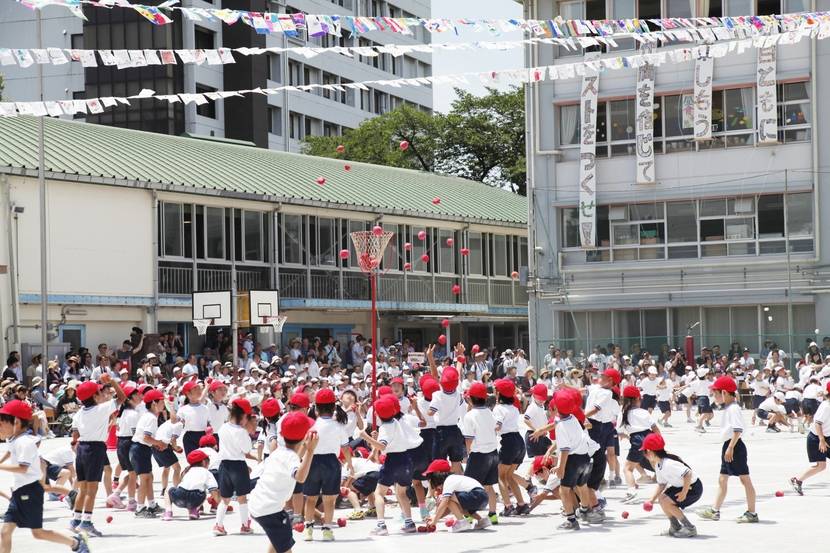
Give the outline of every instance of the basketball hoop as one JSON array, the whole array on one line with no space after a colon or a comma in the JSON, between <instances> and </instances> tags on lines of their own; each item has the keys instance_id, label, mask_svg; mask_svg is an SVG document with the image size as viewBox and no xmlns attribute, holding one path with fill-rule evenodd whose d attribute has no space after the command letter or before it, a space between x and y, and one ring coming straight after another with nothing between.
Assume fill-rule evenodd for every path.
<instances>
[{"instance_id":1,"label":"basketball hoop","mask_svg":"<svg viewBox=\"0 0 830 553\"><path fill-rule=\"evenodd\" d=\"M193 324L197 331L197 335L205 335L208 327L212 324L212 319L194 319Z\"/></svg>"},{"instance_id":2,"label":"basketball hoop","mask_svg":"<svg viewBox=\"0 0 830 553\"><path fill-rule=\"evenodd\" d=\"M287 320L287 316L276 316L274 317L263 317L263 323L270 325L275 333L281 333L284 325ZM261 330L267 327L260 327Z\"/></svg>"},{"instance_id":3,"label":"basketball hoop","mask_svg":"<svg viewBox=\"0 0 830 553\"><path fill-rule=\"evenodd\" d=\"M354 245L357 256L359 266L363 272L368 273L379 268L382 260L383 253L394 233L388 231L384 231L379 234L369 231L359 231L350 233L351 238Z\"/></svg>"}]
</instances>

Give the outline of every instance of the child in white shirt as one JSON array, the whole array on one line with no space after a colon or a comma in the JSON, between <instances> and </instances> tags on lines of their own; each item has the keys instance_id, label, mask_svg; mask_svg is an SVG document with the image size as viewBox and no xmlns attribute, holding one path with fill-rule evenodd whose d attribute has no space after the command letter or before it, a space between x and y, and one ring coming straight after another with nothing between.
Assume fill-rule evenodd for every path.
<instances>
[{"instance_id":1,"label":"child in white shirt","mask_svg":"<svg viewBox=\"0 0 830 553\"><path fill-rule=\"evenodd\" d=\"M172 510L172 505L189 510L189 520L199 520L199 508L205 501L209 493L216 502L219 498L218 485L215 478L207 468L209 456L198 448L187 455L188 466L183 473L179 484L169 489L165 497L165 511L162 520L169 521L173 519Z\"/></svg>"}]
</instances>

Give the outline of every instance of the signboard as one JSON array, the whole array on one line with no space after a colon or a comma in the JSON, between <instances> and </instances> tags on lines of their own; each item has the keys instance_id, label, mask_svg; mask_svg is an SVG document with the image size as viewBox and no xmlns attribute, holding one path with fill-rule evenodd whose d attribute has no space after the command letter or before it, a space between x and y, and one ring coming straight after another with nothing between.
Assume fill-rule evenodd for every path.
<instances>
[{"instance_id":1,"label":"signboard","mask_svg":"<svg viewBox=\"0 0 830 553\"><path fill-rule=\"evenodd\" d=\"M712 137L712 100L713 58L706 56L701 56L696 61L694 73L694 136L695 140L710 140Z\"/></svg>"},{"instance_id":2,"label":"signboard","mask_svg":"<svg viewBox=\"0 0 830 553\"><path fill-rule=\"evenodd\" d=\"M776 69L776 46L757 48L758 57L757 64L757 100L758 138L760 144L774 144L778 142L777 116L777 92Z\"/></svg>"},{"instance_id":3,"label":"signboard","mask_svg":"<svg viewBox=\"0 0 830 553\"><path fill-rule=\"evenodd\" d=\"M407 363L410 365L417 364L421 365L425 364L426 358L424 352L410 352L407 356Z\"/></svg>"},{"instance_id":4,"label":"signboard","mask_svg":"<svg viewBox=\"0 0 830 553\"><path fill-rule=\"evenodd\" d=\"M597 114L599 71L592 67L585 67L580 94L580 130L579 219L580 239L582 248L596 248L596 154ZM584 61L593 61L599 58L599 52L592 52L584 56Z\"/></svg>"},{"instance_id":5,"label":"signboard","mask_svg":"<svg viewBox=\"0 0 830 553\"><path fill-rule=\"evenodd\" d=\"M638 77L636 94L635 98L636 104L636 158L637 162L636 179L636 184L655 184L656 180L653 143L654 133L654 98L655 70L653 65L646 63L638 68ZM653 49L651 45L644 45L641 49L642 54L651 54Z\"/></svg>"}]
</instances>

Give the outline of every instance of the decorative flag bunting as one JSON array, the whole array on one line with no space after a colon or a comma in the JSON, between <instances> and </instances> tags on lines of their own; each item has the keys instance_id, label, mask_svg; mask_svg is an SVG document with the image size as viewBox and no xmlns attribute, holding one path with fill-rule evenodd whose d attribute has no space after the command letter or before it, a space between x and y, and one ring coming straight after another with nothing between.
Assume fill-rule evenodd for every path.
<instances>
[{"instance_id":1,"label":"decorative flag bunting","mask_svg":"<svg viewBox=\"0 0 830 553\"><path fill-rule=\"evenodd\" d=\"M635 117L636 131L636 156L637 160L636 179L636 184L656 184L656 178L653 140L654 130L653 122L655 75L654 65L645 62L638 70L637 90L635 96L636 113ZM644 45L641 51L645 54L653 53L653 45Z\"/></svg>"},{"instance_id":2,"label":"decorative flag bunting","mask_svg":"<svg viewBox=\"0 0 830 553\"><path fill-rule=\"evenodd\" d=\"M709 52L700 52L696 60L694 71L694 136L695 140L710 140L712 136L712 89L714 58L709 56Z\"/></svg>"},{"instance_id":3,"label":"decorative flag bunting","mask_svg":"<svg viewBox=\"0 0 830 553\"><path fill-rule=\"evenodd\" d=\"M584 58L586 63L580 91L580 126L579 211L579 223L581 243L582 248L596 248L596 158L597 112L599 77L599 71L593 65L599 58L599 52L590 52Z\"/></svg>"},{"instance_id":4,"label":"decorative flag bunting","mask_svg":"<svg viewBox=\"0 0 830 553\"><path fill-rule=\"evenodd\" d=\"M777 93L776 70L776 45L757 48L758 59L757 64L757 111L759 144L773 144L778 142L777 129Z\"/></svg>"}]
</instances>

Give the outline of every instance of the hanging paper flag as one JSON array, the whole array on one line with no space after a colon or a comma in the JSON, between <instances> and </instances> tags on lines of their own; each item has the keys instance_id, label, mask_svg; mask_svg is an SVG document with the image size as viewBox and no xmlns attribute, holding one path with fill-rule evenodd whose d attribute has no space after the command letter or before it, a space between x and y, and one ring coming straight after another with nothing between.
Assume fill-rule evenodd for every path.
<instances>
[{"instance_id":1,"label":"hanging paper flag","mask_svg":"<svg viewBox=\"0 0 830 553\"><path fill-rule=\"evenodd\" d=\"M656 184L653 138L654 132L654 97L655 75L654 66L649 63L645 63L638 68L637 88L635 97L636 105L636 156L637 160L636 179L636 184ZM653 53L653 45L644 45L641 49L643 56Z\"/></svg>"},{"instance_id":2,"label":"hanging paper flag","mask_svg":"<svg viewBox=\"0 0 830 553\"><path fill-rule=\"evenodd\" d=\"M32 56L37 64L49 64L50 60L48 52L46 49L31 49Z\"/></svg>"},{"instance_id":3,"label":"hanging paper flag","mask_svg":"<svg viewBox=\"0 0 830 553\"><path fill-rule=\"evenodd\" d=\"M156 50L145 49L143 52L147 65L161 65L162 63L160 59Z\"/></svg>"},{"instance_id":4,"label":"hanging paper flag","mask_svg":"<svg viewBox=\"0 0 830 553\"><path fill-rule=\"evenodd\" d=\"M26 49L14 49L14 54L17 59L18 63L21 68L25 68L29 67L34 64L34 60L32 54Z\"/></svg>"},{"instance_id":5,"label":"hanging paper flag","mask_svg":"<svg viewBox=\"0 0 830 553\"><path fill-rule=\"evenodd\" d=\"M712 137L712 83L714 59L706 54L702 54L697 58L694 71L694 138L697 140L710 140Z\"/></svg>"},{"instance_id":6,"label":"hanging paper flag","mask_svg":"<svg viewBox=\"0 0 830 553\"><path fill-rule=\"evenodd\" d=\"M160 50L160 54L161 60L163 65L178 64L173 50Z\"/></svg>"},{"instance_id":7,"label":"hanging paper flag","mask_svg":"<svg viewBox=\"0 0 830 553\"><path fill-rule=\"evenodd\" d=\"M63 115L64 113L60 106L58 102L52 101L47 101L43 103L45 104L46 109L49 116L58 117Z\"/></svg>"},{"instance_id":8,"label":"hanging paper flag","mask_svg":"<svg viewBox=\"0 0 830 553\"><path fill-rule=\"evenodd\" d=\"M160 11L157 7L133 5L132 8L139 14L151 22L156 25L165 25L171 23L172 19Z\"/></svg>"},{"instance_id":9,"label":"hanging paper flag","mask_svg":"<svg viewBox=\"0 0 830 553\"><path fill-rule=\"evenodd\" d=\"M88 109L91 114L99 114L104 112L104 108L98 98L86 100L86 105Z\"/></svg>"},{"instance_id":10,"label":"hanging paper flag","mask_svg":"<svg viewBox=\"0 0 830 553\"><path fill-rule=\"evenodd\" d=\"M7 48L0 48L0 66L11 65L16 65L17 62L11 49Z\"/></svg>"},{"instance_id":11,"label":"hanging paper flag","mask_svg":"<svg viewBox=\"0 0 830 553\"><path fill-rule=\"evenodd\" d=\"M50 60L50 63L54 65L60 65L65 64L69 62L63 50L59 48L49 48L47 49Z\"/></svg>"},{"instance_id":12,"label":"hanging paper flag","mask_svg":"<svg viewBox=\"0 0 830 553\"><path fill-rule=\"evenodd\" d=\"M580 122L579 223L581 244L583 248L596 248L596 133L599 72L592 68L586 67L582 82L580 97ZM598 60L599 52L590 52L583 57L585 61Z\"/></svg>"},{"instance_id":13,"label":"hanging paper flag","mask_svg":"<svg viewBox=\"0 0 830 553\"><path fill-rule=\"evenodd\" d=\"M776 47L776 45L758 49L757 70L757 91L758 105L757 109L759 144L773 144L778 142L777 115ZM785 108L784 118L790 117ZM799 121L792 121L789 123L796 123Z\"/></svg>"},{"instance_id":14,"label":"hanging paper flag","mask_svg":"<svg viewBox=\"0 0 830 553\"><path fill-rule=\"evenodd\" d=\"M309 36L314 37L319 37L327 34L327 30L324 26L319 16L313 15L307 15L306 18L307 32Z\"/></svg>"}]
</instances>

